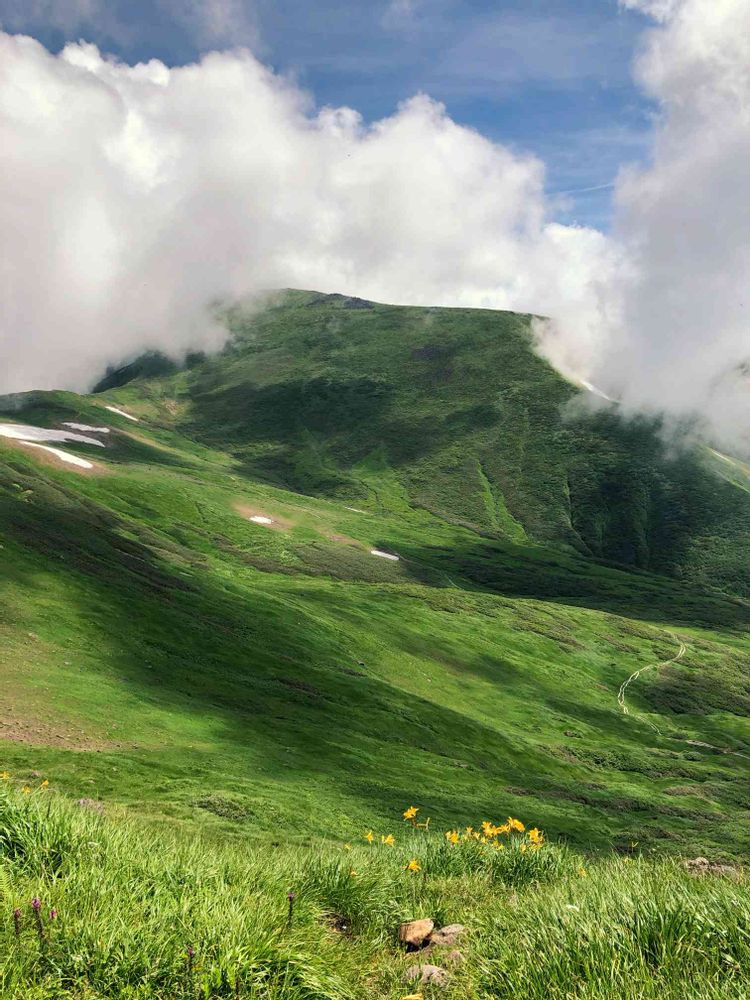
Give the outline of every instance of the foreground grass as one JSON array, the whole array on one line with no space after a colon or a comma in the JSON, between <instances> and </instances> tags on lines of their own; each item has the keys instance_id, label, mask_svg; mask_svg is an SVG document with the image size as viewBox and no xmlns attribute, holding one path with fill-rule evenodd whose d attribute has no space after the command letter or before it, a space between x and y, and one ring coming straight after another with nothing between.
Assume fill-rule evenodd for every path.
<instances>
[{"instance_id":1,"label":"foreground grass","mask_svg":"<svg viewBox=\"0 0 750 1000\"><path fill-rule=\"evenodd\" d=\"M461 922L468 928L461 946L464 961L453 969L446 996L605 999L613 998L741 998L750 987L750 893L744 876L692 878L676 860L648 860L638 855L589 859L549 842L533 850L527 833L491 838L502 850L465 836L453 845L440 833L397 828L396 846L366 843L240 850L234 846L154 832L127 820L100 816L39 787L26 793L6 780L0 790L0 992L6 998L231 998L240 996L297 998L402 997L415 988L404 981L404 971L418 956L405 956L396 941L400 920L430 915L438 924Z\"/></svg>"}]
</instances>

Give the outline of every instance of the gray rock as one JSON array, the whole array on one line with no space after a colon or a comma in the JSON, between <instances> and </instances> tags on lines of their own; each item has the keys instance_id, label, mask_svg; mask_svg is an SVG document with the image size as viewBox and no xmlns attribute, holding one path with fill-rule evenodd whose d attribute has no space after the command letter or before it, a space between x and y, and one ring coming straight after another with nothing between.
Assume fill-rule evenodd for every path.
<instances>
[{"instance_id":1,"label":"gray rock","mask_svg":"<svg viewBox=\"0 0 750 1000\"><path fill-rule=\"evenodd\" d=\"M404 977L404 982L412 982L419 979L420 985L446 986L451 976L446 970L434 965L428 964L410 966L406 971Z\"/></svg>"},{"instance_id":2,"label":"gray rock","mask_svg":"<svg viewBox=\"0 0 750 1000\"><path fill-rule=\"evenodd\" d=\"M104 804L100 801L90 798L81 798L75 803L81 808L100 813L104 812Z\"/></svg>"},{"instance_id":3,"label":"gray rock","mask_svg":"<svg viewBox=\"0 0 750 1000\"><path fill-rule=\"evenodd\" d=\"M459 937L465 933L466 929L464 925L458 924L451 924L432 932L430 936L429 943L435 946L450 946L456 944Z\"/></svg>"}]
</instances>

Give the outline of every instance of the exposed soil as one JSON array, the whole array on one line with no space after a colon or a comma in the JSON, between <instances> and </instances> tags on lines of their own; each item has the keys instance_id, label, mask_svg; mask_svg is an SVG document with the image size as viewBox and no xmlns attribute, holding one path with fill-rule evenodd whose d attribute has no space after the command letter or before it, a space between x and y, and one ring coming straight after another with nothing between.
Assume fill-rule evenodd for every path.
<instances>
[{"instance_id":1,"label":"exposed soil","mask_svg":"<svg viewBox=\"0 0 750 1000\"><path fill-rule=\"evenodd\" d=\"M41 464L57 469L61 469L79 475L87 476L108 474L110 470L100 463L95 461L87 455L85 461L92 463L90 469L67 462L50 452L38 447L32 448L27 447L25 442L8 438L2 438L2 445L17 450L28 457L32 457ZM63 446L60 450L65 450Z\"/></svg>"},{"instance_id":2,"label":"exposed soil","mask_svg":"<svg viewBox=\"0 0 750 1000\"><path fill-rule=\"evenodd\" d=\"M233 508L244 518L251 521L253 517L267 518L271 519L271 523L265 523L253 522L259 526L267 528L271 530L289 530L294 527L294 522L287 518L279 516L245 504L237 503Z\"/></svg>"}]
</instances>

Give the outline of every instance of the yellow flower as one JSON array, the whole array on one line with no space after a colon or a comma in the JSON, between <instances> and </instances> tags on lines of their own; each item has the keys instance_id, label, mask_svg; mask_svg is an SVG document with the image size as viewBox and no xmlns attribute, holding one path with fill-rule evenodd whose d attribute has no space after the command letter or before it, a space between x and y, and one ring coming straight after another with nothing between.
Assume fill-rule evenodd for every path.
<instances>
[{"instance_id":1,"label":"yellow flower","mask_svg":"<svg viewBox=\"0 0 750 1000\"><path fill-rule=\"evenodd\" d=\"M473 837L474 831L473 827L468 825L465 829L465 835L466 839L470 839Z\"/></svg>"},{"instance_id":2,"label":"yellow flower","mask_svg":"<svg viewBox=\"0 0 750 1000\"><path fill-rule=\"evenodd\" d=\"M357 877L358 875L358 873L354 870L352 869L350 872L350 876L353 877Z\"/></svg>"},{"instance_id":3,"label":"yellow flower","mask_svg":"<svg viewBox=\"0 0 750 1000\"><path fill-rule=\"evenodd\" d=\"M506 834L510 832L510 825L507 823L505 823L498 827L497 828L498 834Z\"/></svg>"},{"instance_id":4,"label":"yellow flower","mask_svg":"<svg viewBox=\"0 0 750 1000\"><path fill-rule=\"evenodd\" d=\"M394 835L390 834L386 836L381 835L381 843L388 846L394 846L395 842Z\"/></svg>"},{"instance_id":5,"label":"yellow flower","mask_svg":"<svg viewBox=\"0 0 750 1000\"><path fill-rule=\"evenodd\" d=\"M541 846L544 842L544 836L538 828L534 828L529 830L527 835L532 844L536 846Z\"/></svg>"},{"instance_id":6,"label":"yellow flower","mask_svg":"<svg viewBox=\"0 0 750 1000\"><path fill-rule=\"evenodd\" d=\"M40 787L44 789L45 788L49 787L49 780L46 779L41 783Z\"/></svg>"},{"instance_id":7,"label":"yellow flower","mask_svg":"<svg viewBox=\"0 0 750 1000\"><path fill-rule=\"evenodd\" d=\"M373 830L369 830L364 836L364 839L370 844L372 844L374 839L374 835L372 831Z\"/></svg>"},{"instance_id":8,"label":"yellow flower","mask_svg":"<svg viewBox=\"0 0 750 1000\"><path fill-rule=\"evenodd\" d=\"M404 811L403 816L405 820L411 820L415 818L419 810L417 807L411 806Z\"/></svg>"},{"instance_id":9,"label":"yellow flower","mask_svg":"<svg viewBox=\"0 0 750 1000\"><path fill-rule=\"evenodd\" d=\"M407 868L408 870L414 872L418 872L421 870L421 866L415 858L414 858L409 861Z\"/></svg>"},{"instance_id":10,"label":"yellow flower","mask_svg":"<svg viewBox=\"0 0 750 1000\"><path fill-rule=\"evenodd\" d=\"M581 877L585 877L587 876L587 872L585 868L581 867L578 870L578 875Z\"/></svg>"},{"instance_id":11,"label":"yellow flower","mask_svg":"<svg viewBox=\"0 0 750 1000\"><path fill-rule=\"evenodd\" d=\"M31 788L27 785L22 788L23 795L27 795L31 794Z\"/></svg>"},{"instance_id":12,"label":"yellow flower","mask_svg":"<svg viewBox=\"0 0 750 1000\"><path fill-rule=\"evenodd\" d=\"M520 844L520 849L521 853L525 853L528 845L524 843Z\"/></svg>"},{"instance_id":13,"label":"yellow flower","mask_svg":"<svg viewBox=\"0 0 750 1000\"><path fill-rule=\"evenodd\" d=\"M410 994L400 999L403 1000L423 1000L423 995L421 992L419 993Z\"/></svg>"},{"instance_id":14,"label":"yellow flower","mask_svg":"<svg viewBox=\"0 0 750 1000\"><path fill-rule=\"evenodd\" d=\"M8 781L11 777L9 772L5 771L3 771L0 775L0 779Z\"/></svg>"},{"instance_id":15,"label":"yellow flower","mask_svg":"<svg viewBox=\"0 0 750 1000\"><path fill-rule=\"evenodd\" d=\"M523 833L525 831L525 827L523 823L519 820L511 817L508 817L507 823L509 828L516 831Z\"/></svg>"},{"instance_id":16,"label":"yellow flower","mask_svg":"<svg viewBox=\"0 0 750 1000\"><path fill-rule=\"evenodd\" d=\"M343 849L347 851L349 851L352 849L352 845L348 843L346 843L343 845Z\"/></svg>"},{"instance_id":17,"label":"yellow flower","mask_svg":"<svg viewBox=\"0 0 750 1000\"><path fill-rule=\"evenodd\" d=\"M448 842L454 845L458 843L460 839L460 836L457 830L453 830L445 832L445 837Z\"/></svg>"}]
</instances>

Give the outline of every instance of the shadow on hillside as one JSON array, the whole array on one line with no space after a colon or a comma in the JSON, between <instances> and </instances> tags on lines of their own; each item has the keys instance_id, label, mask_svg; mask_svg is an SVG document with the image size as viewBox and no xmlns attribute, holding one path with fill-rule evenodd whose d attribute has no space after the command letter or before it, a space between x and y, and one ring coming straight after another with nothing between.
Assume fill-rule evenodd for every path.
<instances>
[{"instance_id":1,"label":"shadow on hillside","mask_svg":"<svg viewBox=\"0 0 750 1000\"><path fill-rule=\"evenodd\" d=\"M500 542L485 542L478 539L476 543L453 547L399 545L398 550L414 577L422 582L433 584L436 569L466 589L491 592L510 597L524 597L604 611L622 616L678 626L743 629L750 625L750 603L727 595L700 592L669 578L631 570L619 569L567 553ZM387 548L389 542L384 539L377 544Z\"/></svg>"},{"instance_id":2,"label":"shadow on hillside","mask_svg":"<svg viewBox=\"0 0 750 1000\"><path fill-rule=\"evenodd\" d=\"M227 745L204 773L209 788L239 780L333 789L385 814L412 799L414 775L428 784L431 802L445 805L445 815L495 814L498 788L527 786L528 774L535 774L541 787L561 787L575 779L570 765L524 739L516 729L505 733L439 701L421 697L372 675L358 660L357 629L341 630L341 619L326 613L327 594L306 602L303 591L242 590L187 559L183 552L146 543L141 529L38 472L31 476L11 463L0 465L0 518L5 536L28 552L28 565L16 573L16 583L33 588L35 573L53 574L63 582L77 621L87 623L91 641L106 652L107 669L126 680L129 694L159 703L184 716L213 717L226 728ZM600 820L578 805L569 827L593 838L607 836ZM183 779L195 764L180 745L173 754L173 774ZM389 628L389 616L373 624L370 649L376 650ZM616 807L602 806L613 829L623 821ZM540 678L540 703L555 694ZM484 660L477 666L485 673L490 665ZM369 612L377 615L377 595Z\"/></svg>"}]
</instances>

